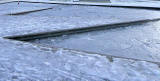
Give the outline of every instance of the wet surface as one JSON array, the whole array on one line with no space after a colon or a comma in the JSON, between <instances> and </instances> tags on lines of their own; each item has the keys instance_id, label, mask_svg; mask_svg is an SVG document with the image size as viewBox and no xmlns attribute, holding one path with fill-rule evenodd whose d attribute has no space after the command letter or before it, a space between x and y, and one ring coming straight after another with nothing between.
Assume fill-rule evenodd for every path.
<instances>
[{"instance_id":1,"label":"wet surface","mask_svg":"<svg viewBox=\"0 0 160 81\"><path fill-rule=\"evenodd\" d=\"M131 58L145 60L151 60L156 59L156 60L160 59L156 56L160 56L160 26L159 28L160 21L156 22L149 23L133 25L126 27L119 28L107 30L90 32L86 33L71 35L65 35L61 37L56 37L50 38L31 41L29 42L36 43L53 47L58 46L56 47L61 47L66 48L80 50L98 53L103 54L111 55L121 57Z\"/></svg>"}]
</instances>

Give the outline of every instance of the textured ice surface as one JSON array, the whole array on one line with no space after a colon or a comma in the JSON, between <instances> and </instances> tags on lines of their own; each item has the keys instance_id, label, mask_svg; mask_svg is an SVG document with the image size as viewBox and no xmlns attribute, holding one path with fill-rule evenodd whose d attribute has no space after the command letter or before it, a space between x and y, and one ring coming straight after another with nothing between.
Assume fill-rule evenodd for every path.
<instances>
[{"instance_id":1,"label":"textured ice surface","mask_svg":"<svg viewBox=\"0 0 160 81\"><path fill-rule=\"evenodd\" d=\"M79 52L70 50L59 49L55 48L50 48L38 46L26 43L13 41L8 40L0 39L0 70L0 80L3 81L9 80L11 81L16 80L14 81L20 80L24 81L29 80L36 81L40 80L41 81L159 81L160 79L159 74L160 76L160 69L158 65L156 64L143 61L137 61L126 59L102 56L97 54L88 54L83 52Z\"/></svg>"},{"instance_id":2,"label":"textured ice surface","mask_svg":"<svg viewBox=\"0 0 160 81\"><path fill-rule=\"evenodd\" d=\"M110 0L111 2L148 2L149 3L150 1L156 1L156 0ZM158 0L157 0L158 1Z\"/></svg>"},{"instance_id":3,"label":"textured ice surface","mask_svg":"<svg viewBox=\"0 0 160 81\"><path fill-rule=\"evenodd\" d=\"M67 48L86 51L99 53L103 54L107 54L115 56L130 58L145 60L156 61L160 62L160 39L160 26L159 28L160 22L154 22L152 23L141 24L133 25L129 26L124 28L125 27L115 29L99 31L90 32L81 34L69 35L67 37L67 35L59 37L52 37L44 39L30 41L36 43L53 47L54 46Z\"/></svg>"},{"instance_id":4,"label":"textured ice surface","mask_svg":"<svg viewBox=\"0 0 160 81\"><path fill-rule=\"evenodd\" d=\"M46 5L41 3L35 3L37 4L31 3L26 3L20 2L18 5L18 2L14 2L12 3L1 4L0 7L0 15L8 14L20 12L29 11L35 10L39 9L37 10L51 7L52 7L56 6L52 4L51 6L50 4Z\"/></svg>"},{"instance_id":5,"label":"textured ice surface","mask_svg":"<svg viewBox=\"0 0 160 81\"><path fill-rule=\"evenodd\" d=\"M104 7L90 6L80 6L74 5L76 6L70 5L71 6L63 5L58 5L52 9L44 11L37 12L35 13L31 13L26 15L14 16L0 16L0 24L1 22L0 29L0 36L4 36L11 35L9 36L15 35L19 35L31 33L35 33L42 32L66 29L76 28L81 27L85 27L97 25L106 24L116 23L133 21L137 20L141 20L150 19L160 18L160 14L159 11L151 10L137 9L119 8ZM47 4L46 4L44 5L49 5Z\"/></svg>"},{"instance_id":6,"label":"textured ice surface","mask_svg":"<svg viewBox=\"0 0 160 81\"><path fill-rule=\"evenodd\" d=\"M110 57L103 56L96 54L92 54L81 52L70 50L66 50L58 48L54 48L44 47L38 45L27 43L10 40L5 39L2 37L9 36L20 35L41 32L45 32L49 31L67 29L71 28L91 26L99 24L105 24L121 22L129 21L134 20L149 19L160 18L160 14L159 11L143 10L132 9L114 8L102 7L88 6L84 6L58 5L53 9L51 10L38 12L25 15L15 16L6 16L3 12L7 12L11 7L6 5L1 7L0 6L0 10L6 9L1 12L0 19L0 81L160 81L160 69L158 64L152 63L144 61L138 61L126 59ZM48 4L43 5L48 7ZM30 8L26 8L27 11ZM29 5L25 7L30 7ZM119 12L118 14L114 12ZM37 4L32 4L35 5Z\"/></svg>"}]
</instances>

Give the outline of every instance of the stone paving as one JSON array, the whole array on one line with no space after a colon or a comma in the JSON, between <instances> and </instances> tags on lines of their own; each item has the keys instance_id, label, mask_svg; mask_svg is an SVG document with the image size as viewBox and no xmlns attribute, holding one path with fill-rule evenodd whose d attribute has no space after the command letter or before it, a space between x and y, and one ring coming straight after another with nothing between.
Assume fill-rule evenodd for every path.
<instances>
[{"instance_id":1,"label":"stone paving","mask_svg":"<svg viewBox=\"0 0 160 81\"><path fill-rule=\"evenodd\" d=\"M106 53L106 55L101 55L97 53L92 53L81 51L67 49L55 47L50 47L32 43L14 40L7 39L3 37L11 36L32 34L42 32L49 32L62 30L66 29L70 29L90 27L97 25L107 25L111 24L129 22L149 20L156 20L160 18L159 10L155 10L126 8L106 7L93 6L71 5L53 4L31 3L27 3L21 2L18 6L16 1L12 3L0 4L0 10L3 12L0 12L0 81L160 81L160 68L159 61L147 61L131 59L116 57ZM13 12L15 13L24 12L38 10L44 8L49 8L53 8L52 9L28 13L20 15L9 15L13 9L17 9ZM153 52L157 52L157 58L159 58L158 52L153 50ZM157 22L157 26L159 22Z\"/></svg>"}]
</instances>

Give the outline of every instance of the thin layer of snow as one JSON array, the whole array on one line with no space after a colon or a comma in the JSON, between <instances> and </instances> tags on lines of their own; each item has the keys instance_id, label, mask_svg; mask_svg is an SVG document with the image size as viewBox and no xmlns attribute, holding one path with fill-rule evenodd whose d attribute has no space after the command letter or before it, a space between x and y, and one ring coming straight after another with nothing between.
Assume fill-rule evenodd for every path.
<instances>
[{"instance_id":1,"label":"thin layer of snow","mask_svg":"<svg viewBox=\"0 0 160 81\"><path fill-rule=\"evenodd\" d=\"M160 21L156 21L158 22L154 22L139 24L130 24L130 26L127 26L114 29L109 29L98 31L89 32L77 34L68 35L57 37L51 37L38 40L39 39L30 41L30 42L40 44L46 46L54 47L54 46L72 49L79 50L87 51L92 52L99 53L105 55L109 55L121 57L137 59L144 60L159 62L160 62L160 49L159 51L160 45L160 32L159 27Z\"/></svg>"},{"instance_id":2,"label":"thin layer of snow","mask_svg":"<svg viewBox=\"0 0 160 81\"><path fill-rule=\"evenodd\" d=\"M46 11L37 12L24 15L14 16L8 16L1 12L0 19L0 80L3 81L159 81L160 79L159 74L160 76L160 69L158 64L142 61L127 59L102 56L97 54L92 54L81 52L70 50L65 50L61 48L55 48L43 47L38 45L10 40L4 39L3 37L10 35L10 36L27 34L31 33L44 32L56 30L73 28L91 26L101 24L107 24L112 23L123 22L133 20L149 19L160 18L160 14L159 11L145 10L130 9L116 8L111 8L90 6L86 6L56 5L54 9ZM0 11L4 8L8 8L9 11L12 7L7 6L0 7ZM9 12L4 10L3 12ZM118 14L114 12L120 12ZM17 4L14 5L17 6Z\"/></svg>"},{"instance_id":3,"label":"thin layer of snow","mask_svg":"<svg viewBox=\"0 0 160 81\"><path fill-rule=\"evenodd\" d=\"M46 80L53 81L62 81L60 80L67 81L159 81L160 79L159 74L160 76L160 69L158 65L156 64L143 61L138 61L126 59L102 56L97 54L88 54L83 52L79 52L70 50L66 50L59 48L50 48L39 46L37 46L27 43L20 42L1 39L0 40L0 62L0 76L1 74L0 80L4 81L9 80L7 81L14 80L24 80L22 81L30 80L34 81L34 80L38 81L38 80L42 81Z\"/></svg>"},{"instance_id":4,"label":"thin layer of snow","mask_svg":"<svg viewBox=\"0 0 160 81\"><path fill-rule=\"evenodd\" d=\"M20 35L25 34L42 32L58 30L76 28L81 27L85 27L97 25L106 24L116 23L134 21L140 20L151 19L160 18L160 14L159 11L151 10L132 9L122 8L101 7L93 6L80 6L74 5L76 6L59 5L51 4L53 5L49 5L50 6L54 5L53 9L47 10L48 11L43 11L32 13L26 15L14 16L4 16L4 14L1 14L0 24L1 22L0 29L0 36L6 36L11 35L9 36L16 35ZM7 4L13 4L11 5L17 6L17 4L9 3ZM9 12L4 10L3 12ZM118 14L114 12L119 12ZM49 4L45 4L45 5L49 6L47 5ZM31 7L33 6L29 6L27 7ZM1 10L3 9L1 6ZM8 7L11 8L13 7Z\"/></svg>"}]
</instances>

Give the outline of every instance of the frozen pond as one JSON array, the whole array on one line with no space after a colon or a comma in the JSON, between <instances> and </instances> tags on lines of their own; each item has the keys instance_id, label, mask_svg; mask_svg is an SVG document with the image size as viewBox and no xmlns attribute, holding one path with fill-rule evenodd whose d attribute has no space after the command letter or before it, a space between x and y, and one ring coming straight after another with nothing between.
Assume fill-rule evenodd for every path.
<instances>
[{"instance_id":1,"label":"frozen pond","mask_svg":"<svg viewBox=\"0 0 160 81\"><path fill-rule=\"evenodd\" d=\"M124 27L113 29L106 30L100 31L94 31L85 33L70 35L66 35L59 37L54 37L38 40L29 41L31 42L49 46L54 47L54 46L72 49L81 50L85 51L98 53L103 54L111 55L121 57L138 59L145 60L149 60L157 58L155 56L155 55L160 54L160 28L159 26L160 22L151 22L153 23L140 24Z\"/></svg>"}]
</instances>

